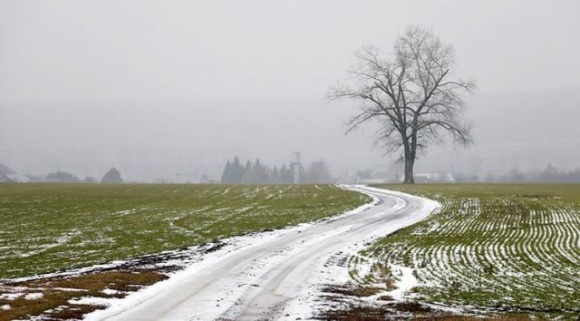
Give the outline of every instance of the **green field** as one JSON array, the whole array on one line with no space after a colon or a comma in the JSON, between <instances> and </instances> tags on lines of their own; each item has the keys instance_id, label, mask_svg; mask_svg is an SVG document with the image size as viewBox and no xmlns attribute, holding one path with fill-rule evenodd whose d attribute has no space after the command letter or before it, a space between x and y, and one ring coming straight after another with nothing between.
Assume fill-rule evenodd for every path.
<instances>
[{"instance_id":1,"label":"green field","mask_svg":"<svg viewBox=\"0 0 580 321\"><path fill-rule=\"evenodd\" d=\"M269 186L181 185L131 185L71 184L0 184L0 279L19 277L64 270L86 266L203 244L212 240L259 231L278 228L328 217L356 207L370 201L367 196L343 190L335 186L293 185Z\"/></svg>"},{"instance_id":2,"label":"green field","mask_svg":"<svg viewBox=\"0 0 580 321\"><path fill-rule=\"evenodd\" d=\"M417 185L413 186L393 185L379 187L420 195L439 201L443 206L424 221L399 231L381 240L361 253L350 263L356 267L357 262L378 262L369 275L359 277L360 282L372 283L380 266L399 265L411 268L419 283L407 296L416 300L447 305L471 306L477 309L497 311L518 311L542 317L562 316L575 319L580 313L580 185L517 185L455 184L451 185Z\"/></svg>"}]
</instances>

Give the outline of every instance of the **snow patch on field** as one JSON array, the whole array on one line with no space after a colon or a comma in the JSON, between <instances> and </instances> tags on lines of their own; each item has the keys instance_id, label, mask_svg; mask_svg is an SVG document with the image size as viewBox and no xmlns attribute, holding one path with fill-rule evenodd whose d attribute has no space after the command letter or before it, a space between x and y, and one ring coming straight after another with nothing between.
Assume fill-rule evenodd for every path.
<instances>
[{"instance_id":1,"label":"snow patch on field","mask_svg":"<svg viewBox=\"0 0 580 321\"><path fill-rule=\"evenodd\" d=\"M137 210L135 209L129 209L127 210L123 210L117 211L112 214L117 215L123 216L133 214L137 212Z\"/></svg>"},{"instance_id":2,"label":"snow patch on field","mask_svg":"<svg viewBox=\"0 0 580 321\"><path fill-rule=\"evenodd\" d=\"M29 293L24 296L24 299L27 300L38 300L44 297L44 294L40 292L36 293Z\"/></svg>"},{"instance_id":3,"label":"snow patch on field","mask_svg":"<svg viewBox=\"0 0 580 321\"><path fill-rule=\"evenodd\" d=\"M18 299L24 295L23 293L4 293L0 294L0 299L6 300L13 301Z\"/></svg>"},{"instance_id":4,"label":"snow patch on field","mask_svg":"<svg viewBox=\"0 0 580 321\"><path fill-rule=\"evenodd\" d=\"M396 289L392 291L385 293L394 299L399 301L403 301L406 295L411 289L417 285L418 281L413 274L413 270L407 267L395 265L390 265L391 269L395 275L400 279L395 283Z\"/></svg>"},{"instance_id":5,"label":"snow patch on field","mask_svg":"<svg viewBox=\"0 0 580 321\"><path fill-rule=\"evenodd\" d=\"M115 299L104 298L94 297L86 296L88 297L84 297L76 299L72 299L68 301L69 304L78 305L83 305L104 306L109 306Z\"/></svg>"},{"instance_id":6,"label":"snow patch on field","mask_svg":"<svg viewBox=\"0 0 580 321\"><path fill-rule=\"evenodd\" d=\"M103 293L110 296L111 295L113 295L119 293L119 291L112 289L107 289L109 288L105 289L101 292Z\"/></svg>"},{"instance_id":7,"label":"snow patch on field","mask_svg":"<svg viewBox=\"0 0 580 321\"><path fill-rule=\"evenodd\" d=\"M51 249L65 244L69 242L73 237L82 234L77 230L75 230L70 232L64 233L54 239L52 243L45 244L37 246L34 250L24 253L20 253L19 256L21 258L26 258L31 256L36 255Z\"/></svg>"}]
</instances>

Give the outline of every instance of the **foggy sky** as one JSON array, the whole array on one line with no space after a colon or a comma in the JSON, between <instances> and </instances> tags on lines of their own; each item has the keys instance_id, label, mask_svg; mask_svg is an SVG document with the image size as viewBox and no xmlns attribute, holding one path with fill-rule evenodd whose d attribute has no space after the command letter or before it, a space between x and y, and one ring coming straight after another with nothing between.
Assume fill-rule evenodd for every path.
<instances>
[{"instance_id":1,"label":"foggy sky","mask_svg":"<svg viewBox=\"0 0 580 321\"><path fill-rule=\"evenodd\" d=\"M20 172L41 174L60 169L83 175L101 176L112 165L134 180L206 173L217 176L227 157L262 158L272 165L287 162L293 150L302 152L304 160L326 159L336 170L374 168L390 163L381 150L371 148L370 136L372 127L350 136L344 136L343 122L357 109L347 102L328 105L322 97L330 86L346 77L345 71L354 61L353 52L365 44L376 44L388 53L397 35L413 24L431 28L443 41L453 44L457 59L456 75L478 81L477 96L468 98L478 144L451 160L448 147L438 148L418 161L424 170L443 170L452 166L483 171L509 163L501 158L519 159L529 168L549 162L565 167L578 167L578 129L580 76L580 1L568 1L162 1L0 1L0 161ZM473 165L475 157L484 160L485 165ZM551 123L544 125L542 112ZM530 148L535 160L529 161Z\"/></svg>"}]
</instances>

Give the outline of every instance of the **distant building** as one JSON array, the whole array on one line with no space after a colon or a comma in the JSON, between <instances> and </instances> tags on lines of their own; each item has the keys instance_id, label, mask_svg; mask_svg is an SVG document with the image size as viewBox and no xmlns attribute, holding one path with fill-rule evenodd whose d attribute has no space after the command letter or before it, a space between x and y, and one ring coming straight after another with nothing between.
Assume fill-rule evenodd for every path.
<instances>
[{"instance_id":1,"label":"distant building","mask_svg":"<svg viewBox=\"0 0 580 321\"><path fill-rule=\"evenodd\" d=\"M301 181L300 173L301 171L301 163L300 159L301 157L299 152L293 152L292 157L292 159L290 165L293 175L293 183L298 185Z\"/></svg>"},{"instance_id":2,"label":"distant building","mask_svg":"<svg viewBox=\"0 0 580 321\"><path fill-rule=\"evenodd\" d=\"M27 183L31 182L31 179L26 175L16 173L14 174L10 174L6 175L9 179L16 183Z\"/></svg>"},{"instance_id":3,"label":"distant building","mask_svg":"<svg viewBox=\"0 0 580 321\"><path fill-rule=\"evenodd\" d=\"M425 183L434 182L449 183L456 182L456 180L453 175L452 173L419 173L414 175L415 182L418 183Z\"/></svg>"},{"instance_id":4,"label":"distant building","mask_svg":"<svg viewBox=\"0 0 580 321\"><path fill-rule=\"evenodd\" d=\"M7 176L9 175L4 174L2 175L0 175L0 183L15 183L15 181L14 181Z\"/></svg>"},{"instance_id":5,"label":"distant building","mask_svg":"<svg viewBox=\"0 0 580 321\"><path fill-rule=\"evenodd\" d=\"M377 178L365 178L363 179L359 178L356 183L359 184L368 185L379 184L383 184L389 182L385 179Z\"/></svg>"}]
</instances>

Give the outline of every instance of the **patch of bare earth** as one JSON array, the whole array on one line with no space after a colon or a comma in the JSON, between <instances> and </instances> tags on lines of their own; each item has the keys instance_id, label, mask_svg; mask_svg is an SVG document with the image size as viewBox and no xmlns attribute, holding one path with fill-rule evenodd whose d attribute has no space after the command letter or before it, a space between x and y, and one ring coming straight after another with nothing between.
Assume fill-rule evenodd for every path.
<instances>
[{"instance_id":1,"label":"patch of bare earth","mask_svg":"<svg viewBox=\"0 0 580 321\"><path fill-rule=\"evenodd\" d=\"M326 302L328 308L318 314L314 319L321 320L354 321L406 320L417 320L426 321L430 320L445 321L514 321L533 320L529 317L520 315L482 315L453 313L437 309L437 308L416 302L406 302L396 301L387 295L379 296L372 304L365 300L365 298L379 294L382 290L376 288L352 285L344 286L331 285L322 290L322 299Z\"/></svg>"},{"instance_id":2,"label":"patch of bare earth","mask_svg":"<svg viewBox=\"0 0 580 321\"><path fill-rule=\"evenodd\" d=\"M197 257L217 250L224 246L223 242L205 244L192 250L185 249L178 251L143 256L114 266L98 268L89 272L83 273L34 278L26 281L0 280L0 321L33 319L38 321L81 320L85 314L107 307L103 299L122 298L130 293L168 278L170 273L184 268L184 264L168 264L169 261L178 262L187 262L193 260Z\"/></svg>"},{"instance_id":3,"label":"patch of bare earth","mask_svg":"<svg viewBox=\"0 0 580 321\"><path fill-rule=\"evenodd\" d=\"M71 276L61 276L35 279L30 281L16 282L5 281L0 286L0 306L6 307L0 311L0 321L28 319L32 317L36 320L80 320L86 314L95 310L105 308L105 304L99 304L97 299L114 298L121 298L143 287L168 278L166 269L119 270L97 271L90 273ZM84 303L83 298L97 302L88 304Z\"/></svg>"}]
</instances>

